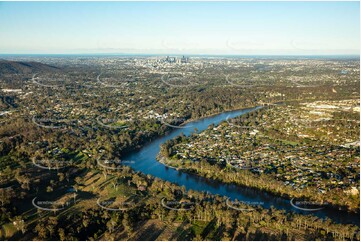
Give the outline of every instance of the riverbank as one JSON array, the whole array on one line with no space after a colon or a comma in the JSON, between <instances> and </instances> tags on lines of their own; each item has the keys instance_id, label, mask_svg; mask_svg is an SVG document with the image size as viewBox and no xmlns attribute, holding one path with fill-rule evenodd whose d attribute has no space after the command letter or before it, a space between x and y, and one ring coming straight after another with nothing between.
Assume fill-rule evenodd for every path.
<instances>
[{"instance_id":1,"label":"riverbank","mask_svg":"<svg viewBox=\"0 0 361 242\"><path fill-rule=\"evenodd\" d=\"M213 114L203 116L199 118L193 119L187 119L186 121L179 125L181 127L187 125L187 124L192 122L199 121L206 118L210 118L224 113L237 111L250 109L257 108L262 108L266 106L248 106L246 107L239 107L232 109L227 109L221 112L217 112Z\"/></svg>"},{"instance_id":2,"label":"riverbank","mask_svg":"<svg viewBox=\"0 0 361 242\"><path fill-rule=\"evenodd\" d=\"M333 209L356 213L359 213L359 203L355 192L351 193L346 189L357 185L357 177L355 183L351 178L349 183L340 180L354 176L357 172L353 170L341 177L328 179L324 174L332 174L335 169L327 165L332 159L339 168L357 166L357 159L345 163L341 160L335 160L350 152L338 149L323 150L325 146L321 143L305 145L304 141L301 137L294 142L286 140L289 128L274 128L273 122L269 122L268 126L261 127L258 135L242 132L242 140L239 135L231 126L219 125L211 128L199 135L193 135L189 137L178 137L164 144L161 149L163 157L168 157L166 165L182 169L187 172L229 184L252 187L287 199L298 198L306 199ZM269 121L277 118L280 113L284 114L283 124L290 118L298 118L289 110L296 110L299 115L299 109L285 106L268 110L263 109L256 111L255 117L247 118L245 122L256 122ZM250 170L233 167L225 162L224 157L233 155L239 164L254 158L258 163L260 159L264 160L268 157L269 162L258 169ZM307 166L311 169L295 168L289 157L295 157L299 159L308 161ZM253 149L256 141L260 148L262 144L269 148L266 152L262 149L257 149L256 155L244 155L241 161L238 155ZM269 130L280 130L278 136L270 134ZM303 127L301 123L295 133L299 134ZM303 147L294 148L298 141ZM360 152L355 151L353 158ZM321 156L326 154L328 158ZM202 165L198 163L203 160ZM340 182L333 186L338 180ZM283 142L278 142L277 138Z\"/></svg>"},{"instance_id":3,"label":"riverbank","mask_svg":"<svg viewBox=\"0 0 361 242\"><path fill-rule=\"evenodd\" d=\"M350 213L358 214L359 208L350 209L349 207L334 203L330 200L324 200L311 196L318 192L311 190L306 194L284 186L281 182L275 181L265 175L261 176L261 177L254 174L247 170L237 170L234 168L227 168L223 170L214 171L215 168L210 165L206 166L203 163L201 169L199 169L197 163L190 167L180 166L173 166L172 162L174 163L179 161L159 155L157 156L157 160L164 165L171 168L192 174L208 179L226 184L239 186L245 188L250 188L260 192L266 192L271 195L287 200L296 199L309 203L316 204L320 207L325 208L329 208L334 210L343 211ZM209 174L217 174L217 176L209 177Z\"/></svg>"},{"instance_id":4,"label":"riverbank","mask_svg":"<svg viewBox=\"0 0 361 242\"><path fill-rule=\"evenodd\" d=\"M226 109L226 111L220 112L216 112L212 114L202 116L198 118L188 119L179 125L182 129L186 127L183 127L189 123L198 121L209 118L214 117L221 114L229 112L241 111L244 110L256 108L258 107L263 108L262 106L251 106L247 107L239 107L231 109ZM125 157L128 153L135 152L140 150L145 146L149 144L155 140L164 136L165 135L159 135L159 133L157 132L152 132L154 133L150 133L149 140L145 142L138 143L137 146L129 147L121 151L120 155ZM165 133L171 132L177 128L164 125L168 128L166 129Z\"/></svg>"},{"instance_id":5,"label":"riverbank","mask_svg":"<svg viewBox=\"0 0 361 242\"><path fill-rule=\"evenodd\" d=\"M220 114L209 118L203 118L197 121L193 121L192 126L181 129L173 129L164 136L155 139L149 142L136 152L129 153L123 158L126 160L134 160L135 162L128 165L136 171L151 175L160 179L175 183L186 188L186 190L203 191L241 201L257 201L263 203L262 207L269 208L274 207L280 210L284 210L291 212L301 213L303 212L292 207L289 201L279 197L263 195L263 193L255 194L248 193L246 189L236 185L224 183L210 179L206 179L201 176L194 175L194 173L184 172L178 167L168 164L164 159L163 164L157 160L160 150L160 146L166 142L181 135L190 136L196 127L199 133L207 129L212 124L218 125L229 118L233 118L251 112L255 109L243 110ZM346 223L359 224L359 216L341 211L326 208L312 214L324 219L327 217L339 223Z\"/></svg>"}]
</instances>

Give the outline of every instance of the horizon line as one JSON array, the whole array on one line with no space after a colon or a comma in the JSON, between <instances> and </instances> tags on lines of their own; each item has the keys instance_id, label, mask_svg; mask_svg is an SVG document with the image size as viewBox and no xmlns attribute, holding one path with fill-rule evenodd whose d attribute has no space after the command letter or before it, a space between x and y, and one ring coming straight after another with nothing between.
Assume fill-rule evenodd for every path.
<instances>
[{"instance_id":1,"label":"horizon line","mask_svg":"<svg viewBox=\"0 0 361 242\"><path fill-rule=\"evenodd\" d=\"M176 53L0 53L0 56L9 56L13 55L20 56L43 55L75 55L73 56L80 55L120 55L127 56L125 55L140 56L356 56L360 57L360 53L356 54L338 54L340 53L334 54L280 54L204 54Z\"/></svg>"}]
</instances>

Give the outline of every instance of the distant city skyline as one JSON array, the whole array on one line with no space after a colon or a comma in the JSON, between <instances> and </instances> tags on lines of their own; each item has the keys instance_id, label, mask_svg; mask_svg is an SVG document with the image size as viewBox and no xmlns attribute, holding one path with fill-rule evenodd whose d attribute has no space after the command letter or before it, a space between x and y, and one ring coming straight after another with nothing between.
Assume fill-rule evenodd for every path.
<instances>
[{"instance_id":1,"label":"distant city skyline","mask_svg":"<svg viewBox=\"0 0 361 242\"><path fill-rule=\"evenodd\" d=\"M360 3L356 2L0 2L0 54L133 54L238 55L359 55L360 45Z\"/></svg>"}]
</instances>

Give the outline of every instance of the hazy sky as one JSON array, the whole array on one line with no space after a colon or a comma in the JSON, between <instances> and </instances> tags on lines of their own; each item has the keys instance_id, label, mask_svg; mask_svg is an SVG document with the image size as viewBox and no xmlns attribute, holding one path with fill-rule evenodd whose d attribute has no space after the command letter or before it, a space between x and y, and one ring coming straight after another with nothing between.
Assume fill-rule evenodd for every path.
<instances>
[{"instance_id":1,"label":"hazy sky","mask_svg":"<svg viewBox=\"0 0 361 242\"><path fill-rule=\"evenodd\" d=\"M107 53L214 54L358 54L360 46L359 2L104 2L0 2L0 53Z\"/></svg>"}]
</instances>

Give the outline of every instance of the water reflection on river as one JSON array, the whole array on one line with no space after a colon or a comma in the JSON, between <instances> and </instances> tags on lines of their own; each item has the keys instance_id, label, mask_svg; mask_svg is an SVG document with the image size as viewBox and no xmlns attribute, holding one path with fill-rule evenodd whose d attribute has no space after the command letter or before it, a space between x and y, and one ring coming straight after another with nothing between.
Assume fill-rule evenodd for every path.
<instances>
[{"instance_id":1,"label":"water reflection on river","mask_svg":"<svg viewBox=\"0 0 361 242\"><path fill-rule=\"evenodd\" d=\"M359 214L354 214L327 208L313 212L303 211L296 208L290 204L290 200L277 197L267 193L248 188L244 188L234 185L229 185L190 174L167 167L156 160L156 157L160 150L160 145L168 140L176 137L182 133L187 136L194 132L195 127L198 133L206 129L209 125L214 124L216 125L228 118L233 118L263 107L256 107L254 108L225 112L214 116L205 118L189 123L182 128L173 130L165 136L156 139L144 146L143 148L124 157L125 160L131 160L135 162L127 164L137 171L140 171L145 174L149 174L155 177L175 183L180 186L184 186L187 190L191 189L197 191L201 191L228 197L233 200L243 201L249 203L260 204L265 208L269 208L272 206L278 209L282 209L291 212L295 212L303 214L311 214L323 218L328 217L337 222L342 223L350 223L359 225L360 219Z\"/></svg>"}]
</instances>

